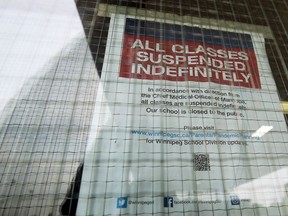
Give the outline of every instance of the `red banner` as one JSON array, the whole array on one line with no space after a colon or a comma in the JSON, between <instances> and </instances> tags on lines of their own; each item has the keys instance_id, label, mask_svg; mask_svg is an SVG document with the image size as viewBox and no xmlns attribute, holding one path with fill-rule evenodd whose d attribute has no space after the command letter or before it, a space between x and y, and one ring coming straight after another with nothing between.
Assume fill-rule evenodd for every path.
<instances>
[{"instance_id":1,"label":"red banner","mask_svg":"<svg viewBox=\"0 0 288 216\"><path fill-rule=\"evenodd\" d=\"M125 34L124 39L120 72L120 77L127 78L154 80L187 81L202 82L210 82L227 85L239 86L251 88L261 88L257 62L254 49L233 47L229 48L218 45L213 45L197 41L187 41L167 40L138 35Z\"/></svg>"}]
</instances>

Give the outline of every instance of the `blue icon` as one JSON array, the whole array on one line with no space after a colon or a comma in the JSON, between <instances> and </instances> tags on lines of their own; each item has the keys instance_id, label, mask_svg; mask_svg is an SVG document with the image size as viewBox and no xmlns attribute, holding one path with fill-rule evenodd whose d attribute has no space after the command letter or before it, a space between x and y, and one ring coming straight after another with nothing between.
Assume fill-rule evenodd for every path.
<instances>
[{"instance_id":1,"label":"blue icon","mask_svg":"<svg viewBox=\"0 0 288 216\"><path fill-rule=\"evenodd\" d=\"M233 195L229 197L231 198L231 204L234 205L240 205L240 200L238 196L237 195Z\"/></svg>"},{"instance_id":2,"label":"blue icon","mask_svg":"<svg viewBox=\"0 0 288 216\"><path fill-rule=\"evenodd\" d=\"M128 197L118 197L117 200L117 208L127 208L128 201Z\"/></svg>"},{"instance_id":3,"label":"blue icon","mask_svg":"<svg viewBox=\"0 0 288 216\"><path fill-rule=\"evenodd\" d=\"M173 197L164 197L164 207L173 208Z\"/></svg>"}]
</instances>

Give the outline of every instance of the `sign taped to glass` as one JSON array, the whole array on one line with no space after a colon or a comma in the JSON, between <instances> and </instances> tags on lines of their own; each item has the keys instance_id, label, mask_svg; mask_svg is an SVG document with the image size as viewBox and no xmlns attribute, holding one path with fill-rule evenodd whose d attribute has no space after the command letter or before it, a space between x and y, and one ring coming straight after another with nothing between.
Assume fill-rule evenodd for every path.
<instances>
[{"instance_id":1,"label":"sign taped to glass","mask_svg":"<svg viewBox=\"0 0 288 216\"><path fill-rule=\"evenodd\" d=\"M198 27L179 23L169 24L159 20L143 20L118 14L111 17L107 44L112 45L106 49L104 62L85 159L78 210L79 215L96 214L103 215L174 213L184 212L188 214L199 212L200 207L217 210L225 215L226 211L242 205L252 208L253 204L262 204L260 199L253 199L252 192L261 194L261 187L245 191L253 179L257 179L266 174L276 171L279 161L264 156L271 153L269 149L282 153L287 151L285 144L281 141L287 132L285 121L283 117L275 85L266 56L262 34L243 32L227 29L217 29L207 26ZM264 135L255 132L264 125L267 129ZM258 172L258 164L273 164ZM272 185L270 189L278 194L279 187Z\"/></svg>"}]
</instances>

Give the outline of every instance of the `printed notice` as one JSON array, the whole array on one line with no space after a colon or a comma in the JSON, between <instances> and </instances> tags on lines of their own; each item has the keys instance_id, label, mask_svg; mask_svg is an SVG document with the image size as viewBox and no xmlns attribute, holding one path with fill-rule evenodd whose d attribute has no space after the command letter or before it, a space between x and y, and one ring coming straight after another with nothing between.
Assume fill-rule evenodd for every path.
<instances>
[{"instance_id":1,"label":"printed notice","mask_svg":"<svg viewBox=\"0 0 288 216\"><path fill-rule=\"evenodd\" d=\"M111 17L110 27L101 80L99 87L88 145L86 153L77 215L163 215L196 214L201 209L212 212L217 210L219 215L225 215L227 210L241 211L240 206L250 209L254 206L268 206L266 201L254 195L264 193L264 188L268 188L275 202L285 202L286 195L278 191L285 191L284 185L273 184L263 187L259 184L278 171L277 167L284 163L288 164L286 160L276 160L277 153L288 153L284 142L287 131L275 85L266 56L263 39L260 34L215 28L207 26L197 27L186 24L168 24L162 22L128 18L123 15L116 15Z\"/></svg>"}]
</instances>

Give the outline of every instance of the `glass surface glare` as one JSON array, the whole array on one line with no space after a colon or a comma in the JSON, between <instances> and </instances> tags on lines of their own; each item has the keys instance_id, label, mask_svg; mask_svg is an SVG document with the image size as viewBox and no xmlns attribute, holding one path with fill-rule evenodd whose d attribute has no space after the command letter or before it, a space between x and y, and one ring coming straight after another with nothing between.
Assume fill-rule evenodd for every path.
<instances>
[{"instance_id":1,"label":"glass surface glare","mask_svg":"<svg viewBox=\"0 0 288 216\"><path fill-rule=\"evenodd\" d=\"M184 215L283 216L288 215L287 181L288 177L287 140L288 68L288 2L280 0L224 0L159 1L155 0L59 0L39 1L1 0L0 5L0 192L0 215L98 215Z\"/></svg>"}]
</instances>

